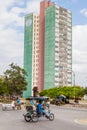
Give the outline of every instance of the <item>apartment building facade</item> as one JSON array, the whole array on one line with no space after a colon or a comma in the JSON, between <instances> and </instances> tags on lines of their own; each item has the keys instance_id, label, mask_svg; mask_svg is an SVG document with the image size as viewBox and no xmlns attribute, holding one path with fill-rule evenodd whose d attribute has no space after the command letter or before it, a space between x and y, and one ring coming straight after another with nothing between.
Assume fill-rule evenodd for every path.
<instances>
[{"instance_id":1,"label":"apartment building facade","mask_svg":"<svg viewBox=\"0 0 87 130\"><path fill-rule=\"evenodd\" d=\"M71 86L72 84L72 16L71 11L68 10L62 7L58 6L51 2L47 0L45 0L40 3L40 15L30 14L26 15L25 18L25 32L24 37L25 35L24 46L24 68L28 74L27 78L26 76L27 83L28 81L27 89L23 94L24 97L27 97L32 95L32 90L34 86L38 87L38 90L41 91L41 90L50 88L54 87Z\"/></svg>"},{"instance_id":2,"label":"apartment building facade","mask_svg":"<svg viewBox=\"0 0 87 130\"><path fill-rule=\"evenodd\" d=\"M38 76L39 67L38 69L39 65L39 24L40 18L39 20L39 15L31 13L31 14L26 15L25 18L25 28L24 43L24 68L26 71L28 75L27 77L26 75L27 84L28 82L27 86L27 90L23 92L23 97L27 97L31 95L32 95L32 90L34 86L38 86L38 82L39 74Z\"/></svg>"},{"instance_id":3,"label":"apartment building facade","mask_svg":"<svg viewBox=\"0 0 87 130\"><path fill-rule=\"evenodd\" d=\"M45 63L44 72L44 88L47 89L52 87L70 86L72 85L72 16L70 11L62 7L56 6L58 5L54 5L49 7L45 10L45 52L44 65Z\"/></svg>"}]
</instances>

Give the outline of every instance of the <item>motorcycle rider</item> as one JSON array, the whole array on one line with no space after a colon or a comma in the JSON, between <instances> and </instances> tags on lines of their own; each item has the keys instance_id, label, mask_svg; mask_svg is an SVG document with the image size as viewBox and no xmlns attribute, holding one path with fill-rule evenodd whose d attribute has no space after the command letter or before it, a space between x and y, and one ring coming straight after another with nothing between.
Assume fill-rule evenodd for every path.
<instances>
[{"instance_id":1,"label":"motorcycle rider","mask_svg":"<svg viewBox=\"0 0 87 130\"><path fill-rule=\"evenodd\" d=\"M37 113L40 114L42 113L44 115L48 118L49 116L46 112L44 108L43 109L42 101L40 99L36 109Z\"/></svg>"}]
</instances>

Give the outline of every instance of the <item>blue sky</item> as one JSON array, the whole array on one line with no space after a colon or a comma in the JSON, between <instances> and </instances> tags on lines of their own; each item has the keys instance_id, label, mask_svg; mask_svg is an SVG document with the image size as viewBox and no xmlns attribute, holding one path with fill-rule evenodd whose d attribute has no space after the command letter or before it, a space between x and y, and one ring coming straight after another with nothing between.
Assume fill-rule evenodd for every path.
<instances>
[{"instance_id":1,"label":"blue sky","mask_svg":"<svg viewBox=\"0 0 87 130\"><path fill-rule=\"evenodd\" d=\"M86 13L87 11L87 0L51 0L53 1L57 3L57 4L66 8L72 11L72 24L75 25L82 24L86 24L87 22L87 20L85 16L84 17L85 13L84 15L85 12L81 14L80 11L84 9L86 9Z\"/></svg>"},{"instance_id":2,"label":"blue sky","mask_svg":"<svg viewBox=\"0 0 87 130\"><path fill-rule=\"evenodd\" d=\"M31 12L39 12L39 5L41 0L0 0L0 75L7 69L9 64L13 62L16 63L22 67L23 67L23 56L24 38L24 15ZM87 44L87 0L51 0L60 6L62 6L72 11L72 56L73 66L73 70L75 73L75 80L76 84L80 85L87 86Z\"/></svg>"}]
</instances>

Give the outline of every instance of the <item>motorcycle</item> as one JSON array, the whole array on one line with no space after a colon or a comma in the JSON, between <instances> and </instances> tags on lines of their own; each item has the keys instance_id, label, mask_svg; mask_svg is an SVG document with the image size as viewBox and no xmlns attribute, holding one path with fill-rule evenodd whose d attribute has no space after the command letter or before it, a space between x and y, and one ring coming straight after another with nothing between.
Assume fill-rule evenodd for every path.
<instances>
[{"instance_id":1,"label":"motorcycle","mask_svg":"<svg viewBox=\"0 0 87 130\"><path fill-rule=\"evenodd\" d=\"M46 107L44 107L46 112L46 115L37 111L37 109L35 110L33 110L32 106L27 106L29 107L25 110L27 110L25 114L23 114L24 118L26 122L32 122L30 121L34 122L38 122L38 121L40 117L44 117L50 120L51 121L55 120L54 119L54 114L50 111L49 107L44 106ZM33 100L40 100L45 101L46 98L45 98L40 97L42 98L38 97L39 98L35 97L37 98L33 97ZM29 101L29 98L28 99Z\"/></svg>"},{"instance_id":2,"label":"motorcycle","mask_svg":"<svg viewBox=\"0 0 87 130\"><path fill-rule=\"evenodd\" d=\"M26 122L32 122L30 121L34 122L38 122L38 117L36 111L31 111L33 110L29 111L24 114L23 115Z\"/></svg>"},{"instance_id":3,"label":"motorcycle","mask_svg":"<svg viewBox=\"0 0 87 130\"><path fill-rule=\"evenodd\" d=\"M38 118L43 117L44 117L50 120L51 121L55 120L54 119L54 115L49 109L45 109L46 113L46 115L42 113L38 112L37 113Z\"/></svg>"}]
</instances>

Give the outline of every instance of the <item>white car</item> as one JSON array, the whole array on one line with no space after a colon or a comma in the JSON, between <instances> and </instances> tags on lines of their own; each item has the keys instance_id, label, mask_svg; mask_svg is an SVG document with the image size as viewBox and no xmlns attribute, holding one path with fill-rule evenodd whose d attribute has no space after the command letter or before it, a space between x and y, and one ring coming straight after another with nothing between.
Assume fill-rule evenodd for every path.
<instances>
[{"instance_id":1,"label":"white car","mask_svg":"<svg viewBox=\"0 0 87 130\"><path fill-rule=\"evenodd\" d=\"M2 104L2 110L4 111L9 109L13 109L14 111L15 107L15 102L13 100L11 104Z\"/></svg>"}]
</instances>

